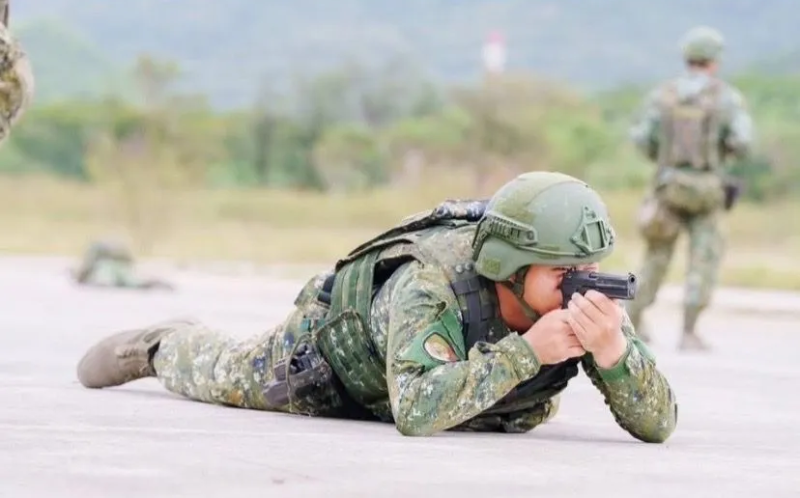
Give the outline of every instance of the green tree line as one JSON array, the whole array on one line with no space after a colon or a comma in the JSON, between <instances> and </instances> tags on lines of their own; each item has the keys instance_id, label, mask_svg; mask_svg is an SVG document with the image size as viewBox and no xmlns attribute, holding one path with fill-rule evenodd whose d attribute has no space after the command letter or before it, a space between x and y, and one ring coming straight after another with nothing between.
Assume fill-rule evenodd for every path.
<instances>
[{"instance_id":1,"label":"green tree line","mask_svg":"<svg viewBox=\"0 0 800 498\"><path fill-rule=\"evenodd\" d=\"M640 187L649 179L652 169L628 144L625 133L646 89L634 87L590 95L533 74L492 75L464 85L434 86L411 61L397 57L372 66L351 62L315 74L296 77L288 89L265 85L250 108L223 112L214 110L202 95L189 95L175 90L180 68L169 62L141 56L132 72L137 99L105 98L63 101L34 106L0 152L0 171L7 173L46 173L81 181L114 183L133 191L162 187L269 187L344 192L384 185L412 185L424 181L427 173L438 168L469 176L480 192L490 176L540 169L558 169L586 179L607 189ZM759 143L753 159L734 165L734 171L747 181L747 196L755 202L800 195L800 174L794 164L799 152L800 77L790 75L772 76L741 74L732 80L741 88L756 119Z\"/></svg>"}]
</instances>

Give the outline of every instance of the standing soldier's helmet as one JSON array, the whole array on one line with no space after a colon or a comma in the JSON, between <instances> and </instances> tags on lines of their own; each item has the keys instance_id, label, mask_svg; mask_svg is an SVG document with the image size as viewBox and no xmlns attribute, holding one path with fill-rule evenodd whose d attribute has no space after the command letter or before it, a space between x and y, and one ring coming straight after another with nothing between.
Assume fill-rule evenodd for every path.
<instances>
[{"instance_id":1,"label":"standing soldier's helmet","mask_svg":"<svg viewBox=\"0 0 800 498\"><path fill-rule=\"evenodd\" d=\"M476 230L472 244L475 267L478 273L491 280L503 283L513 291L528 314L534 313L523 301L524 281L529 265L563 266L567 267L600 262L614 250L615 236L606 207L598 193L581 180L562 173L550 172L532 172L523 174L501 187L490 200Z\"/></svg>"},{"instance_id":2,"label":"standing soldier's helmet","mask_svg":"<svg viewBox=\"0 0 800 498\"><path fill-rule=\"evenodd\" d=\"M724 36L717 30L707 26L697 26L686 32L681 41L681 50L685 61L713 61L719 59L724 47Z\"/></svg>"}]
</instances>

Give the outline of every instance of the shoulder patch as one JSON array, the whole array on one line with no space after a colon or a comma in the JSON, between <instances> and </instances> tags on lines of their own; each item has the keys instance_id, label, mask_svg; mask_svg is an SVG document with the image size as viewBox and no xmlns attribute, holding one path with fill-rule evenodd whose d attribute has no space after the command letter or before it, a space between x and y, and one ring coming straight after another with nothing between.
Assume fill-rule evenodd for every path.
<instances>
[{"instance_id":1,"label":"shoulder patch","mask_svg":"<svg viewBox=\"0 0 800 498\"><path fill-rule=\"evenodd\" d=\"M446 339L437 333L433 333L423 342L423 348L427 354L431 356L433 359L446 362L451 362L458 361L459 358L453 348Z\"/></svg>"},{"instance_id":2,"label":"shoulder patch","mask_svg":"<svg viewBox=\"0 0 800 498\"><path fill-rule=\"evenodd\" d=\"M464 348L464 340L460 320L453 310L445 307L437 316L435 321L431 322L428 327L416 336L399 356L399 359L416 363L427 369L434 368L441 364L459 361L466 359L466 352Z\"/></svg>"}]
</instances>

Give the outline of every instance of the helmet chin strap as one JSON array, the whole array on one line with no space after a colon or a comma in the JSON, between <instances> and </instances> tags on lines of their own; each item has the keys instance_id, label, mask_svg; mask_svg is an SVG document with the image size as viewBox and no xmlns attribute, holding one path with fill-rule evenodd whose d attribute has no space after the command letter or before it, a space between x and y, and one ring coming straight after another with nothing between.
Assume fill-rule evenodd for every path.
<instances>
[{"instance_id":1,"label":"helmet chin strap","mask_svg":"<svg viewBox=\"0 0 800 498\"><path fill-rule=\"evenodd\" d=\"M526 275L529 268L527 266L516 270L513 281L509 280L501 282L502 285L510 290L517 300L520 305L525 316L534 322L542 316L534 310L532 308L524 299L524 284Z\"/></svg>"}]
</instances>

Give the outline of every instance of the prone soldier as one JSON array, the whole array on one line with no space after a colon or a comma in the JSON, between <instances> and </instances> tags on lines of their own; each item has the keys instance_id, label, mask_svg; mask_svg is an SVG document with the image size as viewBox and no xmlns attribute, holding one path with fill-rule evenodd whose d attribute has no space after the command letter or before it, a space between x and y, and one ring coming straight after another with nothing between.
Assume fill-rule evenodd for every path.
<instances>
[{"instance_id":1,"label":"prone soldier","mask_svg":"<svg viewBox=\"0 0 800 498\"><path fill-rule=\"evenodd\" d=\"M663 442L671 435L677 423L677 403L671 386L657 367L654 356L639 339L622 306L604 294L584 287L609 285L624 297L632 295L630 276L608 280L599 270L599 263L613 251L616 241L605 204L594 190L578 179L557 172L525 173L501 187L488 202L446 202L435 209L405 219L397 226L356 248L327 272L314 276L297 295L294 308L285 321L264 334L240 342L193 320L164 322L111 335L90 348L78 364L77 377L86 388L105 388L147 377L157 377L168 390L196 400L230 406L308 415L392 422L402 435L425 436L448 430L524 433L553 417L559 395L582 368L605 399L618 425L642 442ZM564 304L565 274L580 286Z\"/></svg>"}]
</instances>

